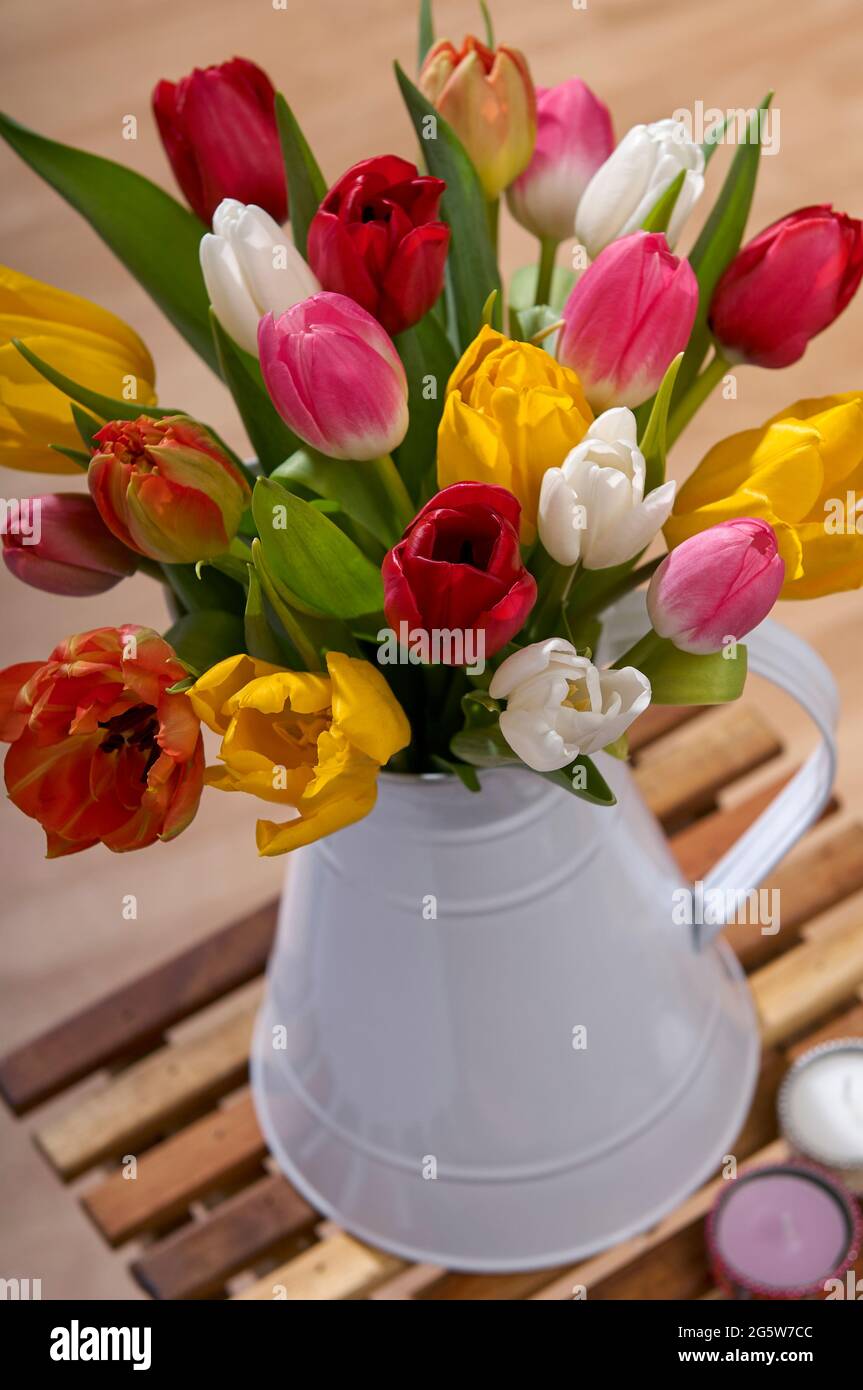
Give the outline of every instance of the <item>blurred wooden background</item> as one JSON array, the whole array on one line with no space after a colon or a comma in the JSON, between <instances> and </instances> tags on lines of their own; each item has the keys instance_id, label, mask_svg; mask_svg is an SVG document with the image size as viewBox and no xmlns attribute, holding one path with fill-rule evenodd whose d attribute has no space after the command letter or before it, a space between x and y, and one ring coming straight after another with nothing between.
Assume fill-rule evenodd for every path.
<instances>
[{"instance_id":1,"label":"blurred wooden background","mask_svg":"<svg viewBox=\"0 0 863 1390\"><path fill-rule=\"evenodd\" d=\"M239 54L261 63L294 106L329 181L358 159L387 151L414 157L412 134L394 85L392 59L414 71L417 22L413 0L318 0L275 9L271 0L153 0L116 6L105 0L57 0L47 8L25 0L4 0L0 87L7 112L42 132L126 163L176 192L150 113L149 94L156 81ZM610 105L619 137L635 122L667 116L676 108L750 106L773 86L780 119L780 153L762 162L750 234L805 203L826 202L859 216L863 211L862 89L863 13L856 0L828 0L794 8L784 0L664 0L589 0L583 9L566 0L491 0L498 38L526 50L536 82L546 86L578 74ZM8 1048L101 992L278 891L283 866L254 854L252 801L210 793L193 825L178 842L139 855L113 856L102 849L47 865L40 829L4 802L0 807L4 882L1 1049ZM201 415L238 446L244 443L229 398L86 224L5 148L0 149L0 261L98 301L128 320L146 340L156 360L160 397ZM0 1193L0 1276L42 1278L44 1297L137 1297L134 1286L30 1147L27 1128L0 1117L4 1179ZM714 438L753 425L797 398L862 387L863 298L786 372L740 371L737 401L711 400L674 453L674 473L684 477ZM92 601L55 598L20 586L2 568L2 664L41 656L70 631L128 620L164 627L165 610L153 582L137 578ZM863 775L859 760L861 598L856 593L780 608L779 618L809 638L829 661L843 692L840 788L846 807L863 809ZM435 0L437 34L455 39L481 28L474 0ZM753 688L800 754L809 745L806 724L787 703ZM504 216L501 253L508 271L534 257L532 240ZM707 192L683 250L714 197L731 153L720 148L711 166ZM5 474L4 496L50 490L51 480ZM123 921L122 898L132 892L139 898L138 922ZM122 139L123 117L138 116L138 141Z\"/></svg>"}]
</instances>

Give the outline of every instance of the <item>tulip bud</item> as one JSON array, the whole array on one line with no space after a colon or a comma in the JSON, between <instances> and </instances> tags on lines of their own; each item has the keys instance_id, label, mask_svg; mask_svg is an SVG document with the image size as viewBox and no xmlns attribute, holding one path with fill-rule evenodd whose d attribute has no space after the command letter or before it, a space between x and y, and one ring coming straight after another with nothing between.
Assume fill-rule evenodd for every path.
<instances>
[{"instance_id":1,"label":"tulip bud","mask_svg":"<svg viewBox=\"0 0 863 1390\"><path fill-rule=\"evenodd\" d=\"M9 571L24 583L46 592L70 596L88 596L104 592L135 571L137 563L135 554L117 540L104 524L92 499L84 493L58 493L28 499L31 515L39 520L31 536L5 529L2 535L4 560Z\"/></svg>"},{"instance_id":2,"label":"tulip bud","mask_svg":"<svg viewBox=\"0 0 863 1390\"><path fill-rule=\"evenodd\" d=\"M580 79L572 78L552 88L537 88L537 138L530 164L507 190L507 203L514 218L536 237L557 243L573 236L576 213L581 198L593 174L609 157L614 147L611 118L607 108Z\"/></svg>"},{"instance_id":3,"label":"tulip bud","mask_svg":"<svg viewBox=\"0 0 863 1390\"><path fill-rule=\"evenodd\" d=\"M446 185L441 179L419 175L416 166L393 155L364 160L348 170L329 191L309 226L308 257L324 288L350 297L374 316L390 334L401 333L418 322L436 301L442 290L451 229L438 219L438 206Z\"/></svg>"},{"instance_id":4,"label":"tulip bud","mask_svg":"<svg viewBox=\"0 0 863 1390\"><path fill-rule=\"evenodd\" d=\"M224 199L213 214L213 232L203 235L200 245L200 262L211 305L224 330L246 351L256 355L258 322L268 312L279 313L320 290L316 277L282 229L266 211L253 205L247 206L233 199Z\"/></svg>"},{"instance_id":5,"label":"tulip bud","mask_svg":"<svg viewBox=\"0 0 863 1390\"><path fill-rule=\"evenodd\" d=\"M774 223L743 247L724 272L716 288L710 308L710 325L727 359L770 368L786 367L800 359L810 339L826 329L848 305L863 278L863 222L836 212L828 204L799 209Z\"/></svg>"},{"instance_id":6,"label":"tulip bud","mask_svg":"<svg viewBox=\"0 0 863 1390\"><path fill-rule=\"evenodd\" d=\"M412 630L482 635L482 656L492 655L506 645L524 623L536 600L536 581L523 565L519 543L520 504L506 488L475 482L461 482L439 491L422 509L408 527L402 540L387 554L383 562L384 606L388 623L397 630L403 622Z\"/></svg>"},{"instance_id":7,"label":"tulip bud","mask_svg":"<svg viewBox=\"0 0 863 1390\"><path fill-rule=\"evenodd\" d=\"M88 475L89 490L105 524L123 544L161 563L192 563L224 554L236 534L243 511L251 499L248 484L221 447L199 423L180 415L157 420L143 415L134 421L111 421L96 433Z\"/></svg>"},{"instance_id":8,"label":"tulip bud","mask_svg":"<svg viewBox=\"0 0 863 1390\"><path fill-rule=\"evenodd\" d=\"M672 119L664 119L648 125L637 125L628 132L611 155L592 177L579 204L575 229L577 237L593 259L611 242L639 229L654 206L684 169L685 174L667 230L668 245L673 248L687 218L704 189L704 156L701 147L690 139L683 124Z\"/></svg>"},{"instance_id":9,"label":"tulip bud","mask_svg":"<svg viewBox=\"0 0 863 1390\"><path fill-rule=\"evenodd\" d=\"M543 474L539 506L539 535L545 549L560 565L573 566L579 559L585 569L600 569L621 564L640 553L663 526L673 507L676 484L670 480L645 496L646 464L637 444L637 427L634 415L626 408L615 408L599 416L589 428L582 442L572 449L560 467L551 467Z\"/></svg>"},{"instance_id":10,"label":"tulip bud","mask_svg":"<svg viewBox=\"0 0 863 1390\"><path fill-rule=\"evenodd\" d=\"M651 686L647 678L633 667L600 671L567 640L556 637L524 647L507 658L494 674L488 690L493 699L506 699L507 706L500 716L500 730L510 747L524 763L539 772L550 772L569 766L577 756L595 753L615 742L651 702Z\"/></svg>"},{"instance_id":11,"label":"tulip bud","mask_svg":"<svg viewBox=\"0 0 863 1390\"><path fill-rule=\"evenodd\" d=\"M536 138L536 96L526 60L520 51L502 45L492 51L474 37L466 37L459 52L449 40L438 41L428 52L419 77L419 87L459 137L477 170L486 198L493 202L529 163Z\"/></svg>"},{"instance_id":12,"label":"tulip bud","mask_svg":"<svg viewBox=\"0 0 863 1390\"><path fill-rule=\"evenodd\" d=\"M394 345L380 324L365 310L343 295L323 291L296 305L277 318L269 313L259 324L259 354L264 381L274 405L289 427L310 446L333 458L371 460L388 454L403 441L408 426L407 379Z\"/></svg>"},{"instance_id":13,"label":"tulip bud","mask_svg":"<svg viewBox=\"0 0 863 1390\"><path fill-rule=\"evenodd\" d=\"M652 625L659 636L670 639L677 648L697 655L718 652L731 639L738 640L768 616L783 584L785 565L778 553L775 531L767 522L746 516L724 521L682 542L666 556L651 579L647 596L647 608Z\"/></svg>"},{"instance_id":14,"label":"tulip bud","mask_svg":"<svg viewBox=\"0 0 863 1390\"><path fill-rule=\"evenodd\" d=\"M675 257L669 250L663 233L636 232L609 245L577 281L563 310L564 325L557 350L560 362L576 371L593 410L602 411L613 405L638 406L656 391L671 361L687 345L698 305L698 284L689 262Z\"/></svg>"},{"instance_id":15,"label":"tulip bud","mask_svg":"<svg viewBox=\"0 0 863 1390\"><path fill-rule=\"evenodd\" d=\"M281 223L287 216L286 182L275 115L275 91L267 74L249 60L235 58L227 62L194 71L176 83L163 80L154 89L152 101L159 132L175 176L190 206L207 225L219 204L227 197L263 208Z\"/></svg>"}]
</instances>

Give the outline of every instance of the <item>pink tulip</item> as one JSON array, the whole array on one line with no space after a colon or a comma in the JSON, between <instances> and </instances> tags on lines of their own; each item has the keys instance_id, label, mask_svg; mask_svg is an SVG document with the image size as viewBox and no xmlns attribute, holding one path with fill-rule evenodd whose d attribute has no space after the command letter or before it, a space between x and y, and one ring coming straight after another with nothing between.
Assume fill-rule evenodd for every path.
<instances>
[{"instance_id":1,"label":"pink tulip","mask_svg":"<svg viewBox=\"0 0 863 1390\"><path fill-rule=\"evenodd\" d=\"M863 222L834 211L829 204L799 209L771 225L743 247L724 272L716 288L710 308L710 325L727 359L741 361L769 368L785 367L800 359L810 339L828 327L849 303L863 279Z\"/></svg>"},{"instance_id":2,"label":"pink tulip","mask_svg":"<svg viewBox=\"0 0 863 1390\"><path fill-rule=\"evenodd\" d=\"M2 536L3 554L6 566L15 577L34 588L51 593L70 596L87 596L105 592L137 569L137 557L110 532L103 522L93 501L87 494L61 493L26 499L27 527L12 528L7 524Z\"/></svg>"},{"instance_id":3,"label":"pink tulip","mask_svg":"<svg viewBox=\"0 0 863 1390\"><path fill-rule=\"evenodd\" d=\"M407 379L393 342L383 328L366 310L342 294L322 292L297 303L276 319L271 313L260 320L258 335L260 361L264 382L276 409L295 434L312 447L333 458L366 460L384 457L402 442L408 426Z\"/></svg>"},{"instance_id":4,"label":"pink tulip","mask_svg":"<svg viewBox=\"0 0 863 1390\"><path fill-rule=\"evenodd\" d=\"M771 610L783 585L785 565L778 553L775 533L769 524L757 518L738 518L721 522L682 542L666 556L652 577L647 596L647 610L656 633L684 651L703 655L721 650L730 639L739 639L759 624Z\"/></svg>"},{"instance_id":5,"label":"pink tulip","mask_svg":"<svg viewBox=\"0 0 863 1390\"><path fill-rule=\"evenodd\" d=\"M676 257L669 251L664 234L639 231L617 240L604 249L576 283L563 310L564 323L558 349L559 362L576 370L592 408L598 413L614 406L636 407L655 392L673 358L687 345L698 303L698 284L689 262Z\"/></svg>"},{"instance_id":6,"label":"pink tulip","mask_svg":"<svg viewBox=\"0 0 863 1390\"><path fill-rule=\"evenodd\" d=\"M573 237L576 211L583 192L594 173L613 152L614 142L611 118L607 108L579 78L572 78L552 88L537 88L537 138L530 164L507 190L507 201L512 214L518 222L537 237L557 242Z\"/></svg>"}]
</instances>

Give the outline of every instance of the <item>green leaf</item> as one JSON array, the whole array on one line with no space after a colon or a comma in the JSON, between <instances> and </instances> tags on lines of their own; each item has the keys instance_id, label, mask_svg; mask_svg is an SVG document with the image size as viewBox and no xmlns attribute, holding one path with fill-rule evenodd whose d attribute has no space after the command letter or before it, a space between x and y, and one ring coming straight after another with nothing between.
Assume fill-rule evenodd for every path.
<instances>
[{"instance_id":1,"label":"green leaf","mask_svg":"<svg viewBox=\"0 0 863 1390\"><path fill-rule=\"evenodd\" d=\"M514 331L518 336L520 341L529 341L536 335L560 322L560 313L547 305L534 305L521 310L510 309L510 315ZM548 334L544 342L554 337ZM535 345L542 346L543 342Z\"/></svg>"},{"instance_id":2,"label":"green leaf","mask_svg":"<svg viewBox=\"0 0 863 1390\"><path fill-rule=\"evenodd\" d=\"M345 514L360 524L387 549L393 545L400 532L394 520L392 505L374 462L333 459L323 456L308 448L301 448L272 472L271 478L286 485L298 483L328 502L335 502Z\"/></svg>"},{"instance_id":3,"label":"green leaf","mask_svg":"<svg viewBox=\"0 0 863 1390\"><path fill-rule=\"evenodd\" d=\"M435 466L438 428L443 409L447 383L456 365L455 353L443 327L433 313L428 313L419 323L396 338L395 343L406 372L408 383L409 428L405 438L394 454L400 473L412 497L419 502L425 477Z\"/></svg>"},{"instance_id":4,"label":"green leaf","mask_svg":"<svg viewBox=\"0 0 863 1390\"><path fill-rule=\"evenodd\" d=\"M422 68L426 55L434 44L434 29L431 0L420 0L419 13L418 58L418 71Z\"/></svg>"},{"instance_id":5,"label":"green leaf","mask_svg":"<svg viewBox=\"0 0 863 1390\"><path fill-rule=\"evenodd\" d=\"M710 337L707 321L712 295L721 275L740 247L753 197L761 153L760 136L760 113L768 108L774 95L770 91L750 118L747 141L739 145L715 204L688 258L697 278L699 287L699 304L693 329L676 385L675 403L680 400L696 377L709 347Z\"/></svg>"},{"instance_id":6,"label":"green leaf","mask_svg":"<svg viewBox=\"0 0 863 1390\"><path fill-rule=\"evenodd\" d=\"M567 791L590 803L610 807L617 803L615 795L589 757L580 755L565 769L539 774L547 780Z\"/></svg>"},{"instance_id":7,"label":"green leaf","mask_svg":"<svg viewBox=\"0 0 863 1390\"><path fill-rule=\"evenodd\" d=\"M182 410L146 406L105 396L81 385L63 374L42 359L25 343L14 337L11 342L21 355L47 380L75 402L106 421L119 419L132 420L142 415L157 419L176 414L186 414Z\"/></svg>"},{"instance_id":8,"label":"green leaf","mask_svg":"<svg viewBox=\"0 0 863 1390\"><path fill-rule=\"evenodd\" d=\"M259 577L253 564L249 567L248 588L244 618L245 651L251 656L264 660L276 665L282 665L284 657L274 634L268 622Z\"/></svg>"},{"instance_id":9,"label":"green leaf","mask_svg":"<svg viewBox=\"0 0 863 1390\"><path fill-rule=\"evenodd\" d=\"M350 619L381 609L383 605L383 587L380 571L334 523L310 505L270 479L262 479L255 485L252 506L267 566L292 595L297 606L313 615Z\"/></svg>"},{"instance_id":10,"label":"green leaf","mask_svg":"<svg viewBox=\"0 0 863 1390\"><path fill-rule=\"evenodd\" d=\"M651 412L646 427L639 443L639 448L645 459L646 471L645 495L664 483L666 470L667 430L669 410L675 383L684 355L681 351L670 363L654 398Z\"/></svg>"},{"instance_id":11,"label":"green leaf","mask_svg":"<svg viewBox=\"0 0 863 1390\"><path fill-rule=\"evenodd\" d=\"M49 446L52 450L66 458L86 471L89 467L90 459L90 455L84 452L53 444Z\"/></svg>"},{"instance_id":12,"label":"green leaf","mask_svg":"<svg viewBox=\"0 0 863 1390\"><path fill-rule=\"evenodd\" d=\"M731 113L726 113L725 117L710 129L706 134L706 138L701 147L704 158L704 164L706 168L723 136L732 117Z\"/></svg>"},{"instance_id":13,"label":"green leaf","mask_svg":"<svg viewBox=\"0 0 863 1390\"><path fill-rule=\"evenodd\" d=\"M538 274L538 265L532 264L520 268L514 272L509 285L509 300L510 308L520 312L535 305ZM564 266L556 265L553 270L549 303L552 309L561 311L574 285L576 277L574 271Z\"/></svg>"},{"instance_id":14,"label":"green leaf","mask_svg":"<svg viewBox=\"0 0 863 1390\"><path fill-rule=\"evenodd\" d=\"M495 42L494 29L491 15L486 0L479 0L480 8L482 15L484 24L487 47L493 51L495 48Z\"/></svg>"},{"instance_id":15,"label":"green leaf","mask_svg":"<svg viewBox=\"0 0 863 1390\"><path fill-rule=\"evenodd\" d=\"M297 121L283 95L277 94L275 100L276 117L287 181L291 227L295 246L302 256L306 257L308 228L327 191L325 180Z\"/></svg>"},{"instance_id":16,"label":"green leaf","mask_svg":"<svg viewBox=\"0 0 863 1390\"><path fill-rule=\"evenodd\" d=\"M744 645L738 643L734 656L726 656L721 652L708 655L697 655L680 651L667 639L660 639L650 654L637 664L650 681L652 689L652 704L686 705L723 703L737 699L743 691L747 673L747 651Z\"/></svg>"},{"instance_id":17,"label":"green leaf","mask_svg":"<svg viewBox=\"0 0 863 1390\"><path fill-rule=\"evenodd\" d=\"M461 705L465 718L465 726L451 738L450 749L459 760L475 767L486 768L510 765L523 765L506 742L499 726L500 705L483 690L473 690L462 696Z\"/></svg>"},{"instance_id":18,"label":"green leaf","mask_svg":"<svg viewBox=\"0 0 863 1390\"><path fill-rule=\"evenodd\" d=\"M165 639L172 646L184 663L200 675L224 659L243 652L245 641L243 622L238 616L218 610L208 610L202 609L179 618L165 634Z\"/></svg>"},{"instance_id":19,"label":"green leaf","mask_svg":"<svg viewBox=\"0 0 863 1390\"><path fill-rule=\"evenodd\" d=\"M198 354L215 370L216 360L208 323L208 301L199 263L199 242L206 228L202 222L163 190L139 174L119 164L43 137L0 113L0 133L20 157L79 211L131 272Z\"/></svg>"},{"instance_id":20,"label":"green leaf","mask_svg":"<svg viewBox=\"0 0 863 1390\"><path fill-rule=\"evenodd\" d=\"M71 411L80 436L83 442L91 451L94 447L94 436L102 428L103 422L83 409L74 402L71 402Z\"/></svg>"},{"instance_id":21,"label":"green leaf","mask_svg":"<svg viewBox=\"0 0 863 1390\"><path fill-rule=\"evenodd\" d=\"M326 651L338 650L358 657L362 654L349 628L338 619L312 616L297 609L293 596L282 584L268 564L260 540L256 540L252 546L253 561L266 602L270 605L277 624L277 638L282 636L296 656L289 659L287 664L292 668L315 670L324 669Z\"/></svg>"},{"instance_id":22,"label":"green leaf","mask_svg":"<svg viewBox=\"0 0 863 1390\"><path fill-rule=\"evenodd\" d=\"M301 442L281 419L267 394L258 361L238 346L224 330L215 315L211 314L212 331L223 377L233 397L251 443L263 471L269 473L301 446Z\"/></svg>"},{"instance_id":23,"label":"green leaf","mask_svg":"<svg viewBox=\"0 0 863 1390\"><path fill-rule=\"evenodd\" d=\"M162 565L161 569L166 581L187 612L218 610L242 614L245 599L242 589L212 568L208 568L198 577L194 564L182 565Z\"/></svg>"},{"instance_id":24,"label":"green leaf","mask_svg":"<svg viewBox=\"0 0 863 1390\"><path fill-rule=\"evenodd\" d=\"M655 233L667 231L677 200L684 183L686 170L682 168L679 173L669 186L662 194L649 212L641 225L642 230Z\"/></svg>"},{"instance_id":25,"label":"green leaf","mask_svg":"<svg viewBox=\"0 0 863 1390\"><path fill-rule=\"evenodd\" d=\"M476 768L470 765L445 758L438 754L431 754L430 761L437 769L451 775L457 776L467 790L473 793L478 793L482 790Z\"/></svg>"},{"instance_id":26,"label":"green leaf","mask_svg":"<svg viewBox=\"0 0 863 1390\"><path fill-rule=\"evenodd\" d=\"M452 282L458 338L463 350L479 331L484 305L490 293L501 286L497 263L490 239L485 200L476 170L454 131L396 63L397 79L423 151L429 172L445 181L447 187L441 202L442 216L454 230L447 263ZM425 138L424 129L436 132L435 138Z\"/></svg>"}]
</instances>

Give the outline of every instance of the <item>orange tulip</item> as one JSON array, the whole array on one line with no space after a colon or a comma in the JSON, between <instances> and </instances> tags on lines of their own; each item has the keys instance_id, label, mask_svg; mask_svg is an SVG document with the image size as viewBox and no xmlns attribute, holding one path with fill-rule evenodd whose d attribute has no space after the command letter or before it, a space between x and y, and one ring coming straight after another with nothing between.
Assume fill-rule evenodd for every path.
<instances>
[{"instance_id":1,"label":"orange tulip","mask_svg":"<svg viewBox=\"0 0 863 1390\"><path fill-rule=\"evenodd\" d=\"M101 842L114 851L134 850L178 835L195 816L203 783L204 757L200 724L185 693L169 694L166 689L187 674L169 644L150 629L128 625L80 633L59 644L45 662L22 663L0 672L0 739L11 744L5 763L5 782L11 801L46 830L48 858L71 854Z\"/></svg>"},{"instance_id":2,"label":"orange tulip","mask_svg":"<svg viewBox=\"0 0 863 1390\"><path fill-rule=\"evenodd\" d=\"M466 37L459 52L449 40L442 40L429 49L420 74L419 87L460 139L475 166L487 199L492 202L527 167L533 153L537 131L536 95L526 60L520 51L501 45L494 52L472 36Z\"/></svg>"}]
</instances>

